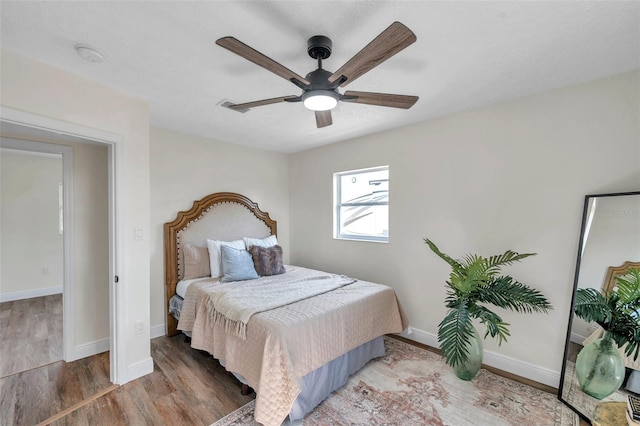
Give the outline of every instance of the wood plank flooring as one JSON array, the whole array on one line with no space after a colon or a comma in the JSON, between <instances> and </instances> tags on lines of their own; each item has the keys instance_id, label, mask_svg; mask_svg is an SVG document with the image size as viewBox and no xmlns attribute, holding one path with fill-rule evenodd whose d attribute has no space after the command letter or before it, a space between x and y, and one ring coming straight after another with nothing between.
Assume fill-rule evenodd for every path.
<instances>
[{"instance_id":1,"label":"wood plank flooring","mask_svg":"<svg viewBox=\"0 0 640 426\"><path fill-rule=\"evenodd\" d=\"M62 294L53 295L0 303L0 377L11 375L58 361L62 360Z\"/></svg>"},{"instance_id":2,"label":"wood plank flooring","mask_svg":"<svg viewBox=\"0 0 640 426\"><path fill-rule=\"evenodd\" d=\"M154 372L141 378L109 391L109 361L107 353L70 363L61 362L6 378L0 379L0 425L34 425L49 419L45 424L64 425L209 425L250 401L255 395L244 396L240 394L240 385L234 377L228 373L209 354L191 349L182 335L171 337L160 337L151 341L151 354L154 360ZM81 406L68 414L60 412L84 401ZM523 379L498 371L493 371L516 380ZM538 383L539 388L549 391L554 390ZM102 390L108 392L101 396L91 397ZM52 418L58 413L64 414L59 418Z\"/></svg>"},{"instance_id":3,"label":"wood plank flooring","mask_svg":"<svg viewBox=\"0 0 640 426\"><path fill-rule=\"evenodd\" d=\"M182 336L160 337L151 341L151 354L154 360L154 372L137 380L125 384L106 394L88 402L76 410L47 424L62 425L209 425L250 401L255 395L244 396L240 394L240 383L228 373L208 354L191 349ZM0 425L34 425L39 423L109 387L108 353L69 363L60 362L31 372L0 379Z\"/></svg>"},{"instance_id":4,"label":"wood plank flooring","mask_svg":"<svg viewBox=\"0 0 640 426\"><path fill-rule=\"evenodd\" d=\"M255 395L241 396L239 382L208 354L191 349L182 336L162 337L152 340L152 356L154 360L154 373L126 384L51 424L60 425L94 424L101 425L125 424L130 425L209 425L250 401Z\"/></svg>"},{"instance_id":5,"label":"wood plank flooring","mask_svg":"<svg viewBox=\"0 0 640 426\"><path fill-rule=\"evenodd\" d=\"M111 386L109 378L109 353L105 353L68 363L61 361L13 375L0 379L0 425L34 425L74 405Z\"/></svg>"}]
</instances>

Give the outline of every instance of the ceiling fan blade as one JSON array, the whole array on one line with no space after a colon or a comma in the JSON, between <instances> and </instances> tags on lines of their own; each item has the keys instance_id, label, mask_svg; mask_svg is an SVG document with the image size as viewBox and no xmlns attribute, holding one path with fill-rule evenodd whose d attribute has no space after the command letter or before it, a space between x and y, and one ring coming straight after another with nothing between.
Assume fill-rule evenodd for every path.
<instances>
[{"instance_id":1,"label":"ceiling fan blade","mask_svg":"<svg viewBox=\"0 0 640 426\"><path fill-rule=\"evenodd\" d=\"M373 105L400 108L407 109L413 106L419 98L418 96L391 94L387 94L370 92L346 91L344 94L344 101L351 102Z\"/></svg>"},{"instance_id":2,"label":"ceiling fan blade","mask_svg":"<svg viewBox=\"0 0 640 426\"><path fill-rule=\"evenodd\" d=\"M244 110L255 107L277 103L282 102L291 101L295 101L299 96L285 96L283 97L279 97L261 100L239 104L232 104L227 107L234 110Z\"/></svg>"},{"instance_id":3,"label":"ceiling fan blade","mask_svg":"<svg viewBox=\"0 0 640 426\"><path fill-rule=\"evenodd\" d=\"M320 128L332 125L332 117L330 109L325 111L316 111L315 113L317 128Z\"/></svg>"},{"instance_id":4,"label":"ceiling fan blade","mask_svg":"<svg viewBox=\"0 0 640 426\"><path fill-rule=\"evenodd\" d=\"M329 79L330 82L334 82L344 75L348 79L340 85L343 87L352 82L359 77L405 48L415 42L417 38L413 32L400 22L394 22L359 52L333 74Z\"/></svg>"},{"instance_id":5,"label":"ceiling fan blade","mask_svg":"<svg viewBox=\"0 0 640 426\"><path fill-rule=\"evenodd\" d=\"M215 43L222 47L223 47L240 56L268 70L285 79L293 82L300 87L311 84L306 79L277 62L254 49L238 40L229 36L218 39ZM296 79L300 84L296 83Z\"/></svg>"}]
</instances>

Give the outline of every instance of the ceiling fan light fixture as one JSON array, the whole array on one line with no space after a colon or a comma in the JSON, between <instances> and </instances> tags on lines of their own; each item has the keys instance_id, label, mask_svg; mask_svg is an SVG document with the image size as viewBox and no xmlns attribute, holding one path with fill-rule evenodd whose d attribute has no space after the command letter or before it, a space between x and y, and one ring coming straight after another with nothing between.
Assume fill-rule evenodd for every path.
<instances>
[{"instance_id":1,"label":"ceiling fan light fixture","mask_svg":"<svg viewBox=\"0 0 640 426\"><path fill-rule=\"evenodd\" d=\"M312 90L303 94L302 97L303 103L306 108L313 111L325 111L333 109L337 104L339 97L335 91L329 90Z\"/></svg>"}]
</instances>

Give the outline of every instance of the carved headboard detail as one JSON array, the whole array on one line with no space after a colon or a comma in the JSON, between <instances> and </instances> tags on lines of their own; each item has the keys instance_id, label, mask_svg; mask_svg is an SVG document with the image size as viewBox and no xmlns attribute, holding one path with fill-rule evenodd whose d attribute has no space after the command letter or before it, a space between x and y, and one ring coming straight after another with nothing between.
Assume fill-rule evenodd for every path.
<instances>
[{"instance_id":1,"label":"carved headboard detail","mask_svg":"<svg viewBox=\"0 0 640 426\"><path fill-rule=\"evenodd\" d=\"M225 192L211 194L194 202L190 210L178 212L175 220L164 224L164 235L166 315L166 335L170 336L177 333L177 321L169 312L169 299L175 294L176 286L183 274L183 263L181 247L186 244L202 247L207 247L206 239L231 241L245 237L261 238L271 235L277 235L277 222L271 219L268 213L261 211L257 204L241 194Z\"/></svg>"},{"instance_id":2,"label":"carved headboard detail","mask_svg":"<svg viewBox=\"0 0 640 426\"><path fill-rule=\"evenodd\" d=\"M640 262L627 261L619 266L611 266L608 268L606 276L603 285L602 290L606 293L610 291L615 287L616 281L616 277L621 275L625 275L629 270L633 268L640 269Z\"/></svg>"}]
</instances>

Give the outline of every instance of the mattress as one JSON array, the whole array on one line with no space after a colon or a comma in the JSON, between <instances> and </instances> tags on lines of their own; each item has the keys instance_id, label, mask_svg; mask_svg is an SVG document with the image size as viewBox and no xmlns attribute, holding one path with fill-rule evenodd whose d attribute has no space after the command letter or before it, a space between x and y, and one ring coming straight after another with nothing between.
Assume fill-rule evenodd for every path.
<instances>
[{"instance_id":1,"label":"mattress","mask_svg":"<svg viewBox=\"0 0 640 426\"><path fill-rule=\"evenodd\" d=\"M182 280L177 283L176 288L176 294L184 299L188 288L192 284L196 282L205 280L211 282L215 282L220 280L218 279L213 279L210 277L202 277L186 280Z\"/></svg>"}]
</instances>

